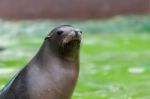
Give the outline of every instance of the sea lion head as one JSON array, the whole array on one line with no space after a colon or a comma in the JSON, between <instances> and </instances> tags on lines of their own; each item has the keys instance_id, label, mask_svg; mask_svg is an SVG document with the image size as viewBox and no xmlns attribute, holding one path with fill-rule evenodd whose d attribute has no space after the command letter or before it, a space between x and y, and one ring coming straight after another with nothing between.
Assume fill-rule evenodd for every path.
<instances>
[{"instance_id":1,"label":"sea lion head","mask_svg":"<svg viewBox=\"0 0 150 99\"><path fill-rule=\"evenodd\" d=\"M55 46L58 50L59 53L63 56L76 56L78 55L81 41L81 37L82 31L81 33L80 29L73 27L70 25L61 25L61 26L54 28L48 35L45 39L46 41L47 39L54 42L53 44L55 44Z\"/></svg>"}]
</instances>

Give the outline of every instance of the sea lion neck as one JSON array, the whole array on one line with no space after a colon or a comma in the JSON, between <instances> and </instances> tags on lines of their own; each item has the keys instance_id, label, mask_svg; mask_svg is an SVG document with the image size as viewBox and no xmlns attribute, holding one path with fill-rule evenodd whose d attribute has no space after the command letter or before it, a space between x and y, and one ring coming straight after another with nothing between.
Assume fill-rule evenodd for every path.
<instances>
[{"instance_id":1,"label":"sea lion neck","mask_svg":"<svg viewBox=\"0 0 150 99\"><path fill-rule=\"evenodd\" d=\"M55 42L48 40L46 40L41 47L37 54L33 60L31 64L35 64L30 68L35 68L42 72L42 77L40 78L39 76L37 77L41 79L46 78L47 78L46 81L42 80L39 83L38 81L38 85L43 86L40 90L42 90L42 91L39 91L35 90L31 92L37 91L35 92L40 93L41 93L48 97L52 98L53 99L70 99L70 97L71 97L75 87L77 79L78 79L79 69L79 62L78 58L74 59L75 58L68 59L65 57L61 55L60 56L59 48ZM48 92L50 91L53 90L54 94L51 96L48 95L52 95ZM44 93L43 93L43 89L44 91L47 90L49 90ZM35 76L37 76L38 74L37 75L35 71ZM33 72L30 74L33 76ZM42 98L45 99L49 99L47 98ZM37 78L36 77L32 77L35 78ZM64 79L68 78L67 79L67 80ZM32 85L35 86L37 85ZM30 93L33 94L35 93ZM40 99L42 99L41 97ZM35 65L36 64L38 65ZM31 89L32 91L32 88Z\"/></svg>"},{"instance_id":2,"label":"sea lion neck","mask_svg":"<svg viewBox=\"0 0 150 99\"><path fill-rule=\"evenodd\" d=\"M41 61L49 61L51 61L46 59L55 59L57 57L58 59L59 55L58 50L59 50L57 45L56 47L56 43L55 45L54 41L49 40L45 40L42 45L40 49L39 50L36 55L38 59L39 57ZM54 58L49 58L52 57ZM41 59L42 56L42 60Z\"/></svg>"}]
</instances>

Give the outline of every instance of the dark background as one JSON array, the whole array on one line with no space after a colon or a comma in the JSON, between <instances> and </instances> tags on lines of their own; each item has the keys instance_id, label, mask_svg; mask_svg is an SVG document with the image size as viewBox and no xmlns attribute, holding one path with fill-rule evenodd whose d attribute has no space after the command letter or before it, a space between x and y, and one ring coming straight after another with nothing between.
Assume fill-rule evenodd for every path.
<instances>
[{"instance_id":1,"label":"dark background","mask_svg":"<svg viewBox=\"0 0 150 99\"><path fill-rule=\"evenodd\" d=\"M107 18L118 15L123 15L136 14L141 15L149 13L149 4L150 6L149 0L0 0L0 17L3 19L92 19Z\"/></svg>"}]
</instances>

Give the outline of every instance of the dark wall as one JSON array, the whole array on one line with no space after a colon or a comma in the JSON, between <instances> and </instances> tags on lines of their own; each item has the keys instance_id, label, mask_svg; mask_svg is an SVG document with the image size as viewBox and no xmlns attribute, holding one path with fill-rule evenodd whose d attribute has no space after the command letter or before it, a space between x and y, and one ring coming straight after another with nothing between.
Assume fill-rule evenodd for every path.
<instances>
[{"instance_id":1,"label":"dark wall","mask_svg":"<svg viewBox=\"0 0 150 99\"><path fill-rule=\"evenodd\" d=\"M124 14L144 14L149 13L149 4L150 6L149 0L0 0L0 17L6 19L31 19L44 18L48 18L59 19L57 18L66 19L83 19L102 18L110 17L112 16Z\"/></svg>"}]
</instances>

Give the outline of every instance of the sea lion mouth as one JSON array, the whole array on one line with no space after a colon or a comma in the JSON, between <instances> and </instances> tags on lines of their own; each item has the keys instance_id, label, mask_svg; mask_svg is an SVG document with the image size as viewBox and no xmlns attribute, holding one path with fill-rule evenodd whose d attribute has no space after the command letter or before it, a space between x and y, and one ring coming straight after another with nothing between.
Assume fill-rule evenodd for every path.
<instances>
[{"instance_id":1,"label":"sea lion mouth","mask_svg":"<svg viewBox=\"0 0 150 99\"><path fill-rule=\"evenodd\" d=\"M71 46L78 47L76 46L80 45L81 40L78 40L74 39L76 40L72 40L65 44L67 46Z\"/></svg>"},{"instance_id":2,"label":"sea lion mouth","mask_svg":"<svg viewBox=\"0 0 150 99\"><path fill-rule=\"evenodd\" d=\"M64 44L62 45L73 46L80 45L81 40L81 36L68 36L64 38L62 43Z\"/></svg>"},{"instance_id":3,"label":"sea lion mouth","mask_svg":"<svg viewBox=\"0 0 150 99\"><path fill-rule=\"evenodd\" d=\"M66 53L70 54L73 53L71 54L76 54L74 53L78 51L80 47L81 39L77 38L75 38L70 40L69 41L64 43L63 46L63 53L64 53L68 54Z\"/></svg>"},{"instance_id":4,"label":"sea lion mouth","mask_svg":"<svg viewBox=\"0 0 150 99\"><path fill-rule=\"evenodd\" d=\"M73 42L77 42L80 43L81 42L81 38L73 38L69 40L68 41L67 43Z\"/></svg>"},{"instance_id":5,"label":"sea lion mouth","mask_svg":"<svg viewBox=\"0 0 150 99\"><path fill-rule=\"evenodd\" d=\"M71 39L71 40L64 44L64 46L67 48L71 48L69 49L73 48L75 49L79 47L80 47L81 40L79 39Z\"/></svg>"}]
</instances>

